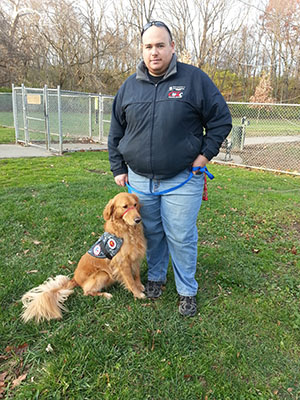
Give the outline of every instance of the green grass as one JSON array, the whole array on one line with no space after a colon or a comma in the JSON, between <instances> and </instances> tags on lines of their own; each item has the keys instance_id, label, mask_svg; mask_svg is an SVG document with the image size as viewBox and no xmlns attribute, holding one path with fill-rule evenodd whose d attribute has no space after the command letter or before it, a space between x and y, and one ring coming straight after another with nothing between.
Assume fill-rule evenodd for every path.
<instances>
[{"instance_id":1,"label":"green grass","mask_svg":"<svg viewBox=\"0 0 300 400\"><path fill-rule=\"evenodd\" d=\"M203 203L199 216L199 250L197 276L199 284L198 302L199 312L195 318L182 318L177 312L177 298L172 271L169 270L167 286L162 298L155 302L146 300L134 301L132 295L116 284L111 290L112 300L84 297L79 287L67 302L68 310L61 321L23 324L20 319L22 294L51 276L66 274L71 275L79 259L103 231L102 211L108 200L122 189L116 186L110 173L107 153L92 152L45 158L0 160L1 225L0 242L1 357L0 390L4 399L101 399L126 400L153 399L157 400L232 399L298 399L300 395L299 329L300 325L299 298L299 241L300 237L299 202L299 178L214 165L209 168L215 176L208 189L209 201ZM147 267L145 261L142 266L142 280L146 279ZM25 378L14 387L16 378Z\"/></svg>"},{"instance_id":2,"label":"green grass","mask_svg":"<svg viewBox=\"0 0 300 400\"><path fill-rule=\"evenodd\" d=\"M0 144L16 143L15 142L15 132L14 128L12 128L2 127L0 124Z\"/></svg>"},{"instance_id":3,"label":"green grass","mask_svg":"<svg viewBox=\"0 0 300 400\"><path fill-rule=\"evenodd\" d=\"M5 126L12 127L14 126L13 113L14 112L8 111L1 111L0 109L0 127L1 125ZM1 101L1 97L0 99Z\"/></svg>"},{"instance_id":4,"label":"green grass","mask_svg":"<svg viewBox=\"0 0 300 400\"><path fill-rule=\"evenodd\" d=\"M250 125L246 126L246 137L251 137L274 136L293 136L300 135L300 124L299 119L288 119L288 120L272 118L268 119L262 118L258 119L254 118L250 118ZM233 125L237 126L241 125L241 118L233 118Z\"/></svg>"}]
</instances>

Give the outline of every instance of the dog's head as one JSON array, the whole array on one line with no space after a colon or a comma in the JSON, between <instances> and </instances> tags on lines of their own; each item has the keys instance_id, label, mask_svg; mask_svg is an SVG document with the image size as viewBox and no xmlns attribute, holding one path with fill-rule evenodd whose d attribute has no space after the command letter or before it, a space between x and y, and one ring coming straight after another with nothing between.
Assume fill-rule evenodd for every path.
<instances>
[{"instance_id":1,"label":"dog's head","mask_svg":"<svg viewBox=\"0 0 300 400\"><path fill-rule=\"evenodd\" d=\"M106 206L103 212L103 216L106 222L111 219L116 220L124 220L128 225L133 226L139 224L142 220L139 212L140 204L138 198L135 194L131 194L124 192L118 194L112 199L109 202Z\"/></svg>"}]
</instances>

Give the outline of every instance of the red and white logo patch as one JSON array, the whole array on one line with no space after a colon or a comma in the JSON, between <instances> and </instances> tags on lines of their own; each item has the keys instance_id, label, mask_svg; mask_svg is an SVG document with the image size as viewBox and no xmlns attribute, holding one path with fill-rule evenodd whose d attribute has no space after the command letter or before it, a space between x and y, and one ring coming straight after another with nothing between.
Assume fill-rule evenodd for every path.
<instances>
[{"instance_id":1,"label":"red and white logo patch","mask_svg":"<svg viewBox=\"0 0 300 400\"><path fill-rule=\"evenodd\" d=\"M168 97L169 98L176 98L174 99L182 98L184 93L185 87L186 86L171 86L170 88L169 86Z\"/></svg>"},{"instance_id":2,"label":"red and white logo patch","mask_svg":"<svg viewBox=\"0 0 300 400\"><path fill-rule=\"evenodd\" d=\"M110 239L108 242L108 245L110 249L114 250L116 248L116 244L117 245L115 240L114 239Z\"/></svg>"}]
</instances>

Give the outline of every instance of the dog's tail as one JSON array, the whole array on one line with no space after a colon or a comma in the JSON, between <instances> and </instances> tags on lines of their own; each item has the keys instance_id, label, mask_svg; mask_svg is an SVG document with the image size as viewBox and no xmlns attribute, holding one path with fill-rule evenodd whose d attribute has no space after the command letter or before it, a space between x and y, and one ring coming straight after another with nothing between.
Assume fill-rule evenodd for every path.
<instances>
[{"instance_id":1,"label":"dog's tail","mask_svg":"<svg viewBox=\"0 0 300 400\"><path fill-rule=\"evenodd\" d=\"M32 319L35 319L37 323L44 320L58 319L62 318L62 311L66 309L63 304L73 292L73 288L77 286L77 284L75 280L62 275L59 275L54 278L50 278L38 287L32 289L23 295L22 300L24 310L22 316L23 321L27 322Z\"/></svg>"}]
</instances>

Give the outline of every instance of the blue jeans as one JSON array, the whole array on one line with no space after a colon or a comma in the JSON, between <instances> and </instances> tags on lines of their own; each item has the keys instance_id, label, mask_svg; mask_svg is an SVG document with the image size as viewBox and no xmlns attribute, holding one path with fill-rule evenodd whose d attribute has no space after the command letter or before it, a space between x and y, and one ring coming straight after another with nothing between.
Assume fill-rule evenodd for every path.
<instances>
[{"instance_id":1,"label":"blue jeans","mask_svg":"<svg viewBox=\"0 0 300 400\"><path fill-rule=\"evenodd\" d=\"M204 182L204 175L195 175L186 184L172 192L161 195L145 195L136 193L141 203L141 214L143 221L145 235L147 242L148 280L166 282L167 271L170 255L172 263L175 279L176 288L179 295L186 296L195 296L198 289L198 285L195 278L197 259L197 247L198 235L196 223L199 210L201 205ZM187 169L172 178L163 180L149 179L136 174L129 168L128 175L129 183L134 188L145 193L158 192L171 188L183 182L188 178L190 171Z\"/></svg>"}]
</instances>

